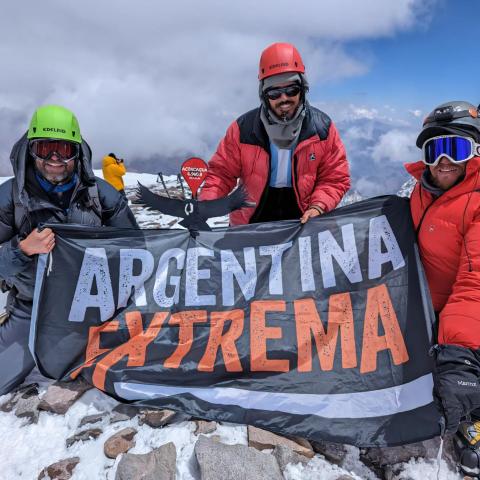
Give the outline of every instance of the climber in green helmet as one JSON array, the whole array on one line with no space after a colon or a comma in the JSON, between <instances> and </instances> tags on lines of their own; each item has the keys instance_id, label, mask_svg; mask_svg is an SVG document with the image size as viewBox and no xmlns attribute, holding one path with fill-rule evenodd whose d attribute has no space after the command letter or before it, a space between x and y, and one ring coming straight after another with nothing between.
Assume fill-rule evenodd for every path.
<instances>
[{"instance_id":1,"label":"climber in green helmet","mask_svg":"<svg viewBox=\"0 0 480 480\"><path fill-rule=\"evenodd\" d=\"M28 130L14 146L10 157L15 177L0 185L0 289L9 291L6 309L7 320L0 324L0 395L6 394L22 382L35 365L28 347L28 342L34 291L36 258L38 254L48 253L55 247L55 236L51 228L38 229L39 224L66 223L90 226L138 227L125 198L106 182L94 176L91 164L91 150L81 135L79 124L74 114L64 107L51 105L38 108L34 113Z\"/></svg>"}]
</instances>

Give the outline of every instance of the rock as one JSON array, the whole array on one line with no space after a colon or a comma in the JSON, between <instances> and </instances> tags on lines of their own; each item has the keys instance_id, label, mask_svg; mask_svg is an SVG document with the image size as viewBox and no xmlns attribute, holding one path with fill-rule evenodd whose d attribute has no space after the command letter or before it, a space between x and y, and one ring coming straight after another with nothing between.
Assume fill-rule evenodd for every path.
<instances>
[{"instance_id":1,"label":"rock","mask_svg":"<svg viewBox=\"0 0 480 480\"><path fill-rule=\"evenodd\" d=\"M385 447L381 448L375 447L367 448L365 452L361 457L367 464L371 463L377 467L384 467L388 465L394 465L392 464L407 462L411 458L425 457L426 453L426 449L422 442L414 443L396 447Z\"/></svg>"},{"instance_id":2,"label":"rock","mask_svg":"<svg viewBox=\"0 0 480 480\"><path fill-rule=\"evenodd\" d=\"M161 410L157 410L141 409L139 417L139 425L143 425L145 424L153 428L158 428L170 423L173 418L176 414L176 412L167 409Z\"/></svg>"},{"instance_id":3,"label":"rock","mask_svg":"<svg viewBox=\"0 0 480 480\"><path fill-rule=\"evenodd\" d=\"M98 428L91 428L77 433L66 440L66 447L68 448L76 442L79 441L86 441L97 438L104 432Z\"/></svg>"},{"instance_id":4,"label":"rock","mask_svg":"<svg viewBox=\"0 0 480 480\"><path fill-rule=\"evenodd\" d=\"M401 467L397 464L408 462L410 458L424 458L432 460L436 460L440 444L440 437L435 438L423 441L396 447L388 447L380 448L374 447L361 450L360 459L373 471L381 478L392 479L396 478L401 472ZM445 437L442 456L452 470L455 470L458 459L453 446L453 434L447 434Z\"/></svg>"},{"instance_id":5,"label":"rock","mask_svg":"<svg viewBox=\"0 0 480 480\"><path fill-rule=\"evenodd\" d=\"M38 423L39 413L39 408L40 400L38 396L29 396L25 397L21 396L18 400L16 404L15 411L15 415L19 418L27 418L27 424Z\"/></svg>"},{"instance_id":6,"label":"rock","mask_svg":"<svg viewBox=\"0 0 480 480\"><path fill-rule=\"evenodd\" d=\"M101 412L103 413L95 414L83 417L79 424L79 427L100 422L101 421L108 415L107 412Z\"/></svg>"},{"instance_id":7,"label":"rock","mask_svg":"<svg viewBox=\"0 0 480 480\"><path fill-rule=\"evenodd\" d=\"M351 476L346 474L342 474L342 475L336 478L335 480L353 480L355 479Z\"/></svg>"},{"instance_id":8,"label":"rock","mask_svg":"<svg viewBox=\"0 0 480 480\"><path fill-rule=\"evenodd\" d=\"M217 428L217 423L213 421L195 420L196 428L194 434L197 435L204 434L208 434L214 432Z\"/></svg>"},{"instance_id":9,"label":"rock","mask_svg":"<svg viewBox=\"0 0 480 480\"><path fill-rule=\"evenodd\" d=\"M131 405L125 404L120 404L112 409L112 414L110 419L110 423L116 423L122 421L130 420L139 414L139 409Z\"/></svg>"},{"instance_id":10,"label":"rock","mask_svg":"<svg viewBox=\"0 0 480 480\"><path fill-rule=\"evenodd\" d=\"M115 459L119 454L124 453L135 446L135 442L133 438L137 432L137 430L133 428L129 427L122 430L118 432L112 436L105 442L104 447L104 453L108 458Z\"/></svg>"},{"instance_id":11,"label":"rock","mask_svg":"<svg viewBox=\"0 0 480 480\"><path fill-rule=\"evenodd\" d=\"M249 446L253 447L259 450L272 449L278 445L283 445L289 448L295 452L311 459L315 454L310 444L305 440L308 444L301 445L295 441L291 440L268 431L257 428L249 425L248 428L248 436Z\"/></svg>"},{"instance_id":12,"label":"rock","mask_svg":"<svg viewBox=\"0 0 480 480\"><path fill-rule=\"evenodd\" d=\"M72 405L88 390L93 387L81 378L79 378L72 382L56 382L49 386L39 405L39 409L48 411L59 414L65 414Z\"/></svg>"},{"instance_id":13,"label":"rock","mask_svg":"<svg viewBox=\"0 0 480 480\"><path fill-rule=\"evenodd\" d=\"M272 455L262 453L255 449L242 445L226 445L215 441L205 436L201 435L195 445L194 451L200 467L201 475L201 480L247 480L283 480L283 476L275 459Z\"/></svg>"},{"instance_id":14,"label":"rock","mask_svg":"<svg viewBox=\"0 0 480 480\"><path fill-rule=\"evenodd\" d=\"M322 455L331 463L338 465L342 463L347 453L344 445L330 442L322 441L312 441L311 443L314 451Z\"/></svg>"},{"instance_id":15,"label":"rock","mask_svg":"<svg viewBox=\"0 0 480 480\"><path fill-rule=\"evenodd\" d=\"M65 459L50 465L50 466L44 468L38 477L38 480L67 480L71 478L73 470L80 461L80 457L70 457L72 458Z\"/></svg>"},{"instance_id":16,"label":"rock","mask_svg":"<svg viewBox=\"0 0 480 480\"><path fill-rule=\"evenodd\" d=\"M38 383L33 383L18 388L12 392L10 397L7 401L0 405L0 411L7 412L11 412L15 407L20 399L27 399L38 395Z\"/></svg>"},{"instance_id":17,"label":"rock","mask_svg":"<svg viewBox=\"0 0 480 480\"><path fill-rule=\"evenodd\" d=\"M115 480L175 480L176 476L176 449L174 443L170 442L146 454L131 454L127 453L123 455L118 465L116 473Z\"/></svg>"},{"instance_id":18,"label":"rock","mask_svg":"<svg viewBox=\"0 0 480 480\"><path fill-rule=\"evenodd\" d=\"M308 463L309 459L302 455L296 453L288 447L281 445L277 445L274 449L273 454L277 461L279 465L282 472L283 472L288 464L295 464L300 463L304 464Z\"/></svg>"}]
</instances>

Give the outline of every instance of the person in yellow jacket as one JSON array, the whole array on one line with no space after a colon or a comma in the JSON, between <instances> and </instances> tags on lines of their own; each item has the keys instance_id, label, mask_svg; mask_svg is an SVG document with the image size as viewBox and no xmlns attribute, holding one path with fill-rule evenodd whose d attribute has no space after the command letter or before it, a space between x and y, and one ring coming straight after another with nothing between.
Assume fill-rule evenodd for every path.
<instances>
[{"instance_id":1,"label":"person in yellow jacket","mask_svg":"<svg viewBox=\"0 0 480 480\"><path fill-rule=\"evenodd\" d=\"M109 183L126 198L124 187L124 182L122 177L126 174L126 168L123 159L118 159L114 153L110 153L103 158L102 164L102 168L104 179Z\"/></svg>"}]
</instances>

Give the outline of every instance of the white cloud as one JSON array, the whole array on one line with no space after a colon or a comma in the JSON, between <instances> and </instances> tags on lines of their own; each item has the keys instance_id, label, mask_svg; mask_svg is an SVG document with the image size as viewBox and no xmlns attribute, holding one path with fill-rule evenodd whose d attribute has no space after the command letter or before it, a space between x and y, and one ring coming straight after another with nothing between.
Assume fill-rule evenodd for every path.
<instances>
[{"instance_id":1,"label":"white cloud","mask_svg":"<svg viewBox=\"0 0 480 480\"><path fill-rule=\"evenodd\" d=\"M372 158L377 164L385 161L402 163L412 161L418 158L419 152L415 144L416 136L417 134L411 131L393 129L382 135L380 137L377 144L372 148Z\"/></svg>"},{"instance_id":2,"label":"white cloud","mask_svg":"<svg viewBox=\"0 0 480 480\"><path fill-rule=\"evenodd\" d=\"M181 155L187 151L208 157L229 124L235 117L257 105L257 69L259 56L264 47L275 41L289 41L295 43L303 56L311 85L364 74L369 68L369 60L349 53L346 42L394 35L421 22L424 14L424 0L398 0L392 3L381 0L328 0L324 1L306 0L298 4L283 0L229 2L212 0L199 1L189 0L170 3L148 0L135 3L125 0L66 2L45 0L41 2L10 2L3 5L0 19L2 71L0 78L0 125L8 124L8 129L0 129L0 170L5 169L10 146L26 129L29 116L38 105L50 103L62 104L77 113L84 136L91 143L97 162L106 151L117 151L128 160L128 156L149 156L155 153L167 156ZM366 108L358 114L368 115L376 113Z\"/></svg>"},{"instance_id":3,"label":"white cloud","mask_svg":"<svg viewBox=\"0 0 480 480\"><path fill-rule=\"evenodd\" d=\"M409 110L409 114L410 113L415 117L421 117L422 113L422 111L418 109L414 109L416 110Z\"/></svg>"}]
</instances>

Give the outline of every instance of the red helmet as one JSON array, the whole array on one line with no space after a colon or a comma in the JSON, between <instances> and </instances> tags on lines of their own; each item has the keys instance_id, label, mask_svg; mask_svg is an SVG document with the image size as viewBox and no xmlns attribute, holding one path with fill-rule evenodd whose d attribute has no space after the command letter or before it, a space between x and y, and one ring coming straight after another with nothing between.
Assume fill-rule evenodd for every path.
<instances>
[{"instance_id":1,"label":"red helmet","mask_svg":"<svg viewBox=\"0 0 480 480\"><path fill-rule=\"evenodd\" d=\"M305 73L305 67L298 51L292 44L286 43L274 43L265 49L262 53L259 66L259 80L275 75L288 72L292 72Z\"/></svg>"}]
</instances>

